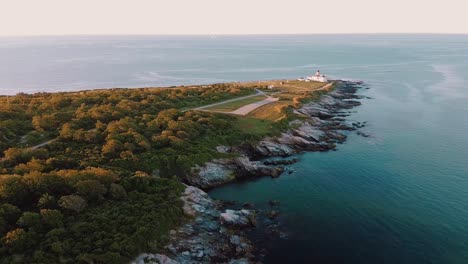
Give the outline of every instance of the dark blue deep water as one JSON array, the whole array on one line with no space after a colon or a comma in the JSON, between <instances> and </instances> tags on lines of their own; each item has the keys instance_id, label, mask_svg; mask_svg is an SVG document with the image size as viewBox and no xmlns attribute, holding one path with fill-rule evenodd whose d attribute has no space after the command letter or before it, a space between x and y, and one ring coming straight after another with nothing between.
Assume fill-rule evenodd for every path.
<instances>
[{"instance_id":1,"label":"dark blue deep water","mask_svg":"<svg viewBox=\"0 0 468 264\"><path fill-rule=\"evenodd\" d=\"M66 37L44 38L0 38L0 94L13 94L19 92L71 90L105 87L126 87L167 85L278 78L294 78L309 74L319 68L326 74L336 77L364 80L371 89L361 90L361 94L373 98L362 100L363 105L354 109L349 121L367 121L367 126L361 130L372 136L367 138L351 133L347 142L338 146L338 151L323 153L305 153L297 156L301 161L291 166L295 173L275 179L264 178L253 181L231 184L213 190L209 193L216 198L256 203L258 208L268 208L268 199L280 200L281 219L289 238L272 241L266 263L468 263L468 35L330 35L325 36L151 37Z\"/></svg>"}]
</instances>

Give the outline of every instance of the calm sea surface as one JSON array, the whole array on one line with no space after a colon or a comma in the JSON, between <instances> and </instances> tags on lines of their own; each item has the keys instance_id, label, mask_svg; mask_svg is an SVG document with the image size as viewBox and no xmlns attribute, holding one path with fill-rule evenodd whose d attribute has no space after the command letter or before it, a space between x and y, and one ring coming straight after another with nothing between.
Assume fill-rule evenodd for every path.
<instances>
[{"instance_id":1,"label":"calm sea surface","mask_svg":"<svg viewBox=\"0 0 468 264\"><path fill-rule=\"evenodd\" d=\"M361 130L372 136L367 139L350 132L348 141L335 152L301 154L299 162L290 167L295 173L275 179L265 178L254 181L232 184L210 191L212 197L243 202L255 202L259 208L268 208L268 199L280 200L281 220L290 237L273 241L266 263L468 263L468 36L406 35L331 35L326 36L150 37L84 37L0 38L0 94L15 94L19 92L61 91L108 87L154 86L279 78L294 78L309 74L319 68L324 73L335 77L364 80L370 88L359 92L372 98L363 100L363 105L354 109L349 121L367 121L369 125Z\"/></svg>"}]
</instances>

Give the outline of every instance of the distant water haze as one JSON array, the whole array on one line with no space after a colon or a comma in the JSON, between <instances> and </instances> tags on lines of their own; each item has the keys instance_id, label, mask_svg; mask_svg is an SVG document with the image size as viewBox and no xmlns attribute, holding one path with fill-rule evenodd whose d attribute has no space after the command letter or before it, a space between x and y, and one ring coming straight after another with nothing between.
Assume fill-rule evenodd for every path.
<instances>
[{"instance_id":1,"label":"distant water haze","mask_svg":"<svg viewBox=\"0 0 468 264\"><path fill-rule=\"evenodd\" d=\"M370 89L363 89L358 93L373 99L363 99L361 106L353 109L348 122L367 121L367 125L361 131L371 136L366 138L349 131L347 143L338 146L338 151L322 153L306 153L296 156L301 160L289 168L294 172L275 179L266 178L223 186L209 192L214 198L256 203L256 209L269 208L268 199L279 200L280 222L288 235L287 239L273 239L263 242L269 249L264 263L408 263L468 263L468 36L462 35L291 35L287 36L246 36L84 37L0 38L0 94L45 91L52 92L104 87L168 86L246 80L294 78L311 74L317 70L332 77L363 80Z\"/></svg>"},{"instance_id":2,"label":"distant water haze","mask_svg":"<svg viewBox=\"0 0 468 264\"><path fill-rule=\"evenodd\" d=\"M452 35L438 37L430 35L299 35L273 36L117 36L31 37L0 37L0 94L15 94L19 92L31 93L38 92L72 91L97 88L163 86L212 83L230 81L288 78L295 78L313 73L320 68L323 73L342 78L362 78L365 73L371 71L399 71L402 67L429 62L428 58L418 55L421 51L417 47L424 47L435 53L449 43L453 46L450 54L435 54L442 61L433 61L434 72L452 70L451 63L440 63L444 61L451 62L451 56L460 59L466 59L466 45L468 36Z\"/></svg>"}]
</instances>

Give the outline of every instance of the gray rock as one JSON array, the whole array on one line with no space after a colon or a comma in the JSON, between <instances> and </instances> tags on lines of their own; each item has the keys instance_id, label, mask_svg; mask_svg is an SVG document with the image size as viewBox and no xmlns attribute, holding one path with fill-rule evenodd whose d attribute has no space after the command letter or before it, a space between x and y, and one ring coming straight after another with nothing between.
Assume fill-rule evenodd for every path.
<instances>
[{"instance_id":1,"label":"gray rock","mask_svg":"<svg viewBox=\"0 0 468 264\"><path fill-rule=\"evenodd\" d=\"M279 214L279 212L275 210L272 210L268 212L267 215L270 219L272 219L276 218Z\"/></svg>"},{"instance_id":2,"label":"gray rock","mask_svg":"<svg viewBox=\"0 0 468 264\"><path fill-rule=\"evenodd\" d=\"M172 259L165 255L159 254L141 254L130 264L178 264L180 263Z\"/></svg>"},{"instance_id":3,"label":"gray rock","mask_svg":"<svg viewBox=\"0 0 468 264\"><path fill-rule=\"evenodd\" d=\"M319 129L315 126L313 126L308 122L304 122L301 126L293 131L294 134L300 137L317 142L319 142L323 140L323 139L326 135L323 131Z\"/></svg>"},{"instance_id":4,"label":"gray rock","mask_svg":"<svg viewBox=\"0 0 468 264\"><path fill-rule=\"evenodd\" d=\"M238 211L228 209L225 212L220 214L220 220L222 224L230 226L243 227L248 227L255 226L256 224L255 215L253 211L243 209Z\"/></svg>"},{"instance_id":5,"label":"gray rock","mask_svg":"<svg viewBox=\"0 0 468 264\"><path fill-rule=\"evenodd\" d=\"M217 146L216 148L217 152L222 153L227 153L231 152L232 148L228 146Z\"/></svg>"},{"instance_id":6,"label":"gray rock","mask_svg":"<svg viewBox=\"0 0 468 264\"><path fill-rule=\"evenodd\" d=\"M270 176L274 176L276 177L280 175L283 170L282 168L278 167L274 167L268 166L259 161L251 161L248 157L242 156L235 159L235 162L238 168L239 174L239 176L246 177Z\"/></svg>"},{"instance_id":7,"label":"gray rock","mask_svg":"<svg viewBox=\"0 0 468 264\"><path fill-rule=\"evenodd\" d=\"M253 211L244 210L236 211L235 215L239 218L231 225L221 226L220 222L221 216L221 212L217 209L218 203L213 201L206 193L198 188L191 186L187 186L181 198L184 202L184 208L195 217L193 220L171 233L170 242L166 247L168 254L167 259L163 257L158 257L151 260L169 264L182 263L192 263L190 264L220 262L227 263L231 260L240 259L249 259L253 257L252 252L253 248L249 240L239 235L239 244L234 246L229 246L232 235L240 232L239 228L243 225L251 226L255 224L255 219ZM141 254L132 264L144 264L143 259L148 256L153 256L153 254Z\"/></svg>"},{"instance_id":8,"label":"gray rock","mask_svg":"<svg viewBox=\"0 0 468 264\"><path fill-rule=\"evenodd\" d=\"M232 237L231 235L230 242L230 243L236 246L239 246L241 244L241 240L239 236L235 235L233 235Z\"/></svg>"},{"instance_id":9,"label":"gray rock","mask_svg":"<svg viewBox=\"0 0 468 264\"><path fill-rule=\"evenodd\" d=\"M205 163L205 165L200 167L198 165L192 169L192 175L188 176L187 180L192 184L196 186L204 188L218 185L234 180L235 178L233 171L233 167L229 166L230 161L225 159L218 159Z\"/></svg>"},{"instance_id":10,"label":"gray rock","mask_svg":"<svg viewBox=\"0 0 468 264\"><path fill-rule=\"evenodd\" d=\"M257 144L255 145L255 149L257 153L265 157L274 156L289 156L295 153L294 149L287 145L281 144L277 142L273 139L272 138L268 138L261 141Z\"/></svg>"}]
</instances>

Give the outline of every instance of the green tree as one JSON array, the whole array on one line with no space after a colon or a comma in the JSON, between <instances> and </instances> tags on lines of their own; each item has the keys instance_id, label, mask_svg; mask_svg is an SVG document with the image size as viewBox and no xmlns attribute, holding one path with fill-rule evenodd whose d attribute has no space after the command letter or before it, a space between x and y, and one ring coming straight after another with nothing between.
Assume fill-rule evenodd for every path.
<instances>
[{"instance_id":1,"label":"green tree","mask_svg":"<svg viewBox=\"0 0 468 264\"><path fill-rule=\"evenodd\" d=\"M58 126L59 124L54 115L47 115L35 116L32 119L32 124L34 128L38 131L51 131L55 130Z\"/></svg>"},{"instance_id":2,"label":"green tree","mask_svg":"<svg viewBox=\"0 0 468 264\"><path fill-rule=\"evenodd\" d=\"M41 218L40 214L33 212L24 212L17 222L17 225L23 228L30 230L30 229L35 230L39 230L41 227Z\"/></svg>"},{"instance_id":3,"label":"green tree","mask_svg":"<svg viewBox=\"0 0 468 264\"><path fill-rule=\"evenodd\" d=\"M112 199L118 200L122 200L127 198L127 192L121 185L113 183L110 185L109 192L109 193Z\"/></svg>"},{"instance_id":4,"label":"green tree","mask_svg":"<svg viewBox=\"0 0 468 264\"><path fill-rule=\"evenodd\" d=\"M103 199L103 197L106 192L107 191L105 186L98 181L96 180L82 180L84 181L79 181L75 186L79 195L80 195L89 201L97 201Z\"/></svg>"},{"instance_id":5,"label":"green tree","mask_svg":"<svg viewBox=\"0 0 468 264\"><path fill-rule=\"evenodd\" d=\"M66 196L62 196L59 200L59 205L64 209L66 209L78 213L82 211L86 208L87 204L85 199L78 195L68 195Z\"/></svg>"},{"instance_id":6,"label":"green tree","mask_svg":"<svg viewBox=\"0 0 468 264\"><path fill-rule=\"evenodd\" d=\"M57 228L63 227L63 214L59 211L57 210L43 209L39 211L42 218L42 221L44 224L48 229Z\"/></svg>"},{"instance_id":7,"label":"green tree","mask_svg":"<svg viewBox=\"0 0 468 264\"><path fill-rule=\"evenodd\" d=\"M49 193L44 193L40 198L38 201L37 207L41 209L49 209L54 208L57 206L57 202L54 196L47 194Z\"/></svg>"},{"instance_id":8,"label":"green tree","mask_svg":"<svg viewBox=\"0 0 468 264\"><path fill-rule=\"evenodd\" d=\"M32 232L28 232L21 228L18 228L9 232L8 232L2 240L5 246L9 249L11 253L23 253L34 248L34 244L36 243L36 237L34 233Z\"/></svg>"}]
</instances>

